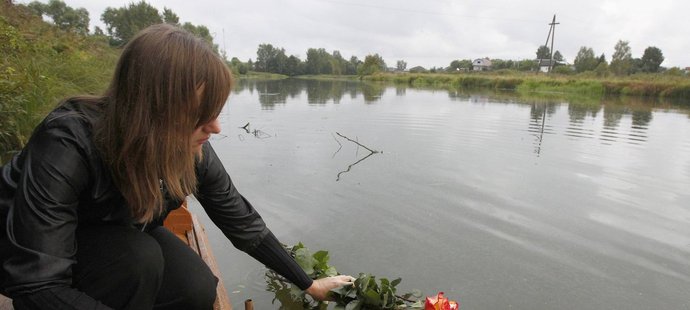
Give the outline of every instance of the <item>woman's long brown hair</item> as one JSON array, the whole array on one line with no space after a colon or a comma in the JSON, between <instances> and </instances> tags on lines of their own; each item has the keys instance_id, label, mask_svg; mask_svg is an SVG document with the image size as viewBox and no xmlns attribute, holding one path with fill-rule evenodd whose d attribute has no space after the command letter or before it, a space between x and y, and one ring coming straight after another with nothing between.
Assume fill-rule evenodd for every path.
<instances>
[{"instance_id":1,"label":"woman's long brown hair","mask_svg":"<svg viewBox=\"0 0 690 310\"><path fill-rule=\"evenodd\" d=\"M114 182L125 198L134 218L141 222L149 221L162 212L164 199L160 186L165 185L171 198L181 200L196 190L195 160L200 160L192 145L191 134L198 126L206 124L218 116L230 92L232 85L232 77L227 67L206 42L181 29L170 25L161 24L145 28L125 46L116 68L112 81L103 98L103 118L95 127L95 142L105 162L110 168Z\"/></svg>"}]
</instances>

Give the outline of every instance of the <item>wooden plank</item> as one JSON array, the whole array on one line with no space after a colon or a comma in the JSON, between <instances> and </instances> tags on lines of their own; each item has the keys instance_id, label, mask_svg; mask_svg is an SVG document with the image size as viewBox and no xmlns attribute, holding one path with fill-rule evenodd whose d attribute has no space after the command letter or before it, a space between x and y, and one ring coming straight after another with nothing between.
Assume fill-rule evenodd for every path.
<instances>
[{"instance_id":1,"label":"wooden plank","mask_svg":"<svg viewBox=\"0 0 690 310\"><path fill-rule=\"evenodd\" d=\"M212 272L219 280L217 287L217 297L214 305L214 309L219 310L232 310L229 297L223 283L222 278L209 244L205 230L195 215L188 211L186 201L180 208L171 212L163 225L174 233L194 250L210 268Z\"/></svg>"},{"instance_id":2,"label":"wooden plank","mask_svg":"<svg viewBox=\"0 0 690 310\"><path fill-rule=\"evenodd\" d=\"M232 308L231 304L222 280L222 277L216 263L215 258L210 247L205 230L194 214L192 214L192 218L196 240L198 247L198 252L202 258L210 268L213 274L218 278L217 293L217 298L213 308L216 310L231 310Z\"/></svg>"}]
</instances>

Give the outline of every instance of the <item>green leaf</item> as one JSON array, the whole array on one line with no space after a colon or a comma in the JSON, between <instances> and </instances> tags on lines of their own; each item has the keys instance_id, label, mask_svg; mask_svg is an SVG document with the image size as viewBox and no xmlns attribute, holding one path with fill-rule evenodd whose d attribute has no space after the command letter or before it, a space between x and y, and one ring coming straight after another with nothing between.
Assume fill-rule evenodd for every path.
<instances>
[{"instance_id":1,"label":"green leaf","mask_svg":"<svg viewBox=\"0 0 690 310\"><path fill-rule=\"evenodd\" d=\"M298 264L307 274L311 276L314 272L314 266L316 262L309 252L307 248L300 248L295 251L295 259Z\"/></svg>"},{"instance_id":2,"label":"green leaf","mask_svg":"<svg viewBox=\"0 0 690 310\"><path fill-rule=\"evenodd\" d=\"M322 250L313 254L313 258L319 263L323 264L327 264L329 260L329 258L328 251L324 251Z\"/></svg>"},{"instance_id":3,"label":"green leaf","mask_svg":"<svg viewBox=\"0 0 690 310\"><path fill-rule=\"evenodd\" d=\"M417 290L404 294L402 299L396 296L396 286L401 283L401 279L397 278L390 282L387 278L380 278L378 282L375 276L361 272L353 285L340 287L332 290L327 294L334 300L335 309L341 310L364 309L382 309L386 310L401 309L422 309L420 299L410 306L410 296L422 297L421 292ZM327 310L329 305L323 302L316 301L292 284L285 282L284 278L272 271L266 271L267 291L275 292L276 296L274 300L278 300L281 304L280 308L286 310L296 309ZM301 242L292 247L284 246L301 267L314 279L337 275L336 267L328 265L329 255L327 251L318 251L312 254Z\"/></svg>"},{"instance_id":4,"label":"green leaf","mask_svg":"<svg viewBox=\"0 0 690 310\"><path fill-rule=\"evenodd\" d=\"M376 306L380 306L382 302L381 303L381 298L378 293L374 290L370 289L365 292L365 299L366 303L372 305Z\"/></svg>"},{"instance_id":5,"label":"green leaf","mask_svg":"<svg viewBox=\"0 0 690 310\"><path fill-rule=\"evenodd\" d=\"M290 290L289 292L291 297L295 300L303 300L305 296L305 292L295 285L294 284L290 286Z\"/></svg>"},{"instance_id":6,"label":"green leaf","mask_svg":"<svg viewBox=\"0 0 690 310\"><path fill-rule=\"evenodd\" d=\"M346 305L345 310L359 310L362 308L362 304L363 304L362 300L354 300Z\"/></svg>"},{"instance_id":7,"label":"green leaf","mask_svg":"<svg viewBox=\"0 0 690 310\"><path fill-rule=\"evenodd\" d=\"M332 266L329 266L327 270L326 268L325 275L328 276L334 276L338 275L336 268Z\"/></svg>"},{"instance_id":8,"label":"green leaf","mask_svg":"<svg viewBox=\"0 0 690 310\"><path fill-rule=\"evenodd\" d=\"M359 288L360 290L365 291L369 286L369 285L371 278L369 275L360 274L360 276L355 282L355 286Z\"/></svg>"}]
</instances>

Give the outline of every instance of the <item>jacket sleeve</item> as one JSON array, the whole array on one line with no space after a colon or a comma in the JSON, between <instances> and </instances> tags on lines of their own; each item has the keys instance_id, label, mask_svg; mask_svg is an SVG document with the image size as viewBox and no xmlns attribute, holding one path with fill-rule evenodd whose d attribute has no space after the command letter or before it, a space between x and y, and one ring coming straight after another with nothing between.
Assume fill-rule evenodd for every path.
<instances>
[{"instance_id":1,"label":"jacket sleeve","mask_svg":"<svg viewBox=\"0 0 690 310\"><path fill-rule=\"evenodd\" d=\"M67 126L49 125L44 123L38 127L22 152L23 164L17 185L13 204L8 213L6 232L10 249L9 258L4 261L3 268L7 277L4 284L6 292L19 303L41 300L57 305L64 304L64 299L59 300L53 292L62 291L64 296L72 296L72 300L78 300L79 308L90 309L97 307L100 303L71 287L72 279L72 266L75 262L76 247L75 232L77 224L77 209L79 195L89 182L89 173L85 151L79 142L80 132ZM70 309L78 309L76 305Z\"/></svg>"},{"instance_id":2,"label":"jacket sleeve","mask_svg":"<svg viewBox=\"0 0 690 310\"><path fill-rule=\"evenodd\" d=\"M210 144L206 142L202 147L203 157L197 165L198 188L196 196L210 218L239 250L250 252L257 247L269 232L262 218L249 202L237 191L225 169Z\"/></svg>"},{"instance_id":3,"label":"jacket sleeve","mask_svg":"<svg viewBox=\"0 0 690 310\"><path fill-rule=\"evenodd\" d=\"M258 213L245 198L238 193L226 171L210 144L206 142L203 147L203 158L197 167L199 180L199 188L196 196L211 219L231 241L237 248L244 251L268 267L274 270L302 289L305 289L312 285L312 281L304 271L281 245L277 238L271 233Z\"/></svg>"}]
</instances>

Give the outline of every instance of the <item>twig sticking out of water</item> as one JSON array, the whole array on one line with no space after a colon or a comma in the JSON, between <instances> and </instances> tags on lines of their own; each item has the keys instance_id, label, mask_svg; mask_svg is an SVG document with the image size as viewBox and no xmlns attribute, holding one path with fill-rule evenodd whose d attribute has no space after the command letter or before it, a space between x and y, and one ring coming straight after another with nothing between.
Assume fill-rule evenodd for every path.
<instances>
[{"instance_id":1,"label":"twig sticking out of water","mask_svg":"<svg viewBox=\"0 0 690 310\"><path fill-rule=\"evenodd\" d=\"M339 173L337 175L336 181L339 181L342 174L350 171L352 167L363 161L369 157L374 154L380 153L384 153L381 151L373 150L362 144L357 141L351 139L337 132L336 133L337 135L360 146L365 149L369 151L370 153L362 158L353 163L348 166L346 170L342 171ZM332 155L334 156L339 152L342 147L342 144L334 137L336 141L340 146L338 150Z\"/></svg>"},{"instance_id":2,"label":"twig sticking out of water","mask_svg":"<svg viewBox=\"0 0 690 310\"><path fill-rule=\"evenodd\" d=\"M372 153L372 154L377 153L382 153L382 152L375 150L373 150L362 144L343 135L337 132L336 133L336 134L364 148Z\"/></svg>"},{"instance_id":3,"label":"twig sticking out of water","mask_svg":"<svg viewBox=\"0 0 690 310\"><path fill-rule=\"evenodd\" d=\"M250 124L249 122L244 125L245 126L239 127L240 128L244 129L247 133L251 133L250 132L249 128Z\"/></svg>"}]
</instances>

